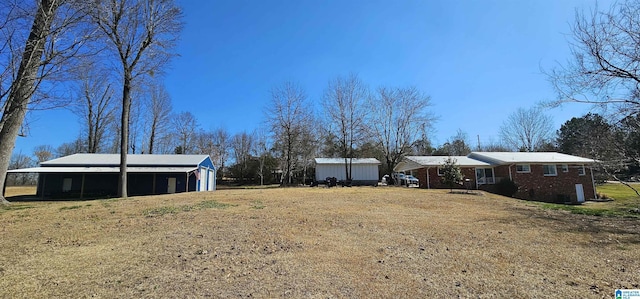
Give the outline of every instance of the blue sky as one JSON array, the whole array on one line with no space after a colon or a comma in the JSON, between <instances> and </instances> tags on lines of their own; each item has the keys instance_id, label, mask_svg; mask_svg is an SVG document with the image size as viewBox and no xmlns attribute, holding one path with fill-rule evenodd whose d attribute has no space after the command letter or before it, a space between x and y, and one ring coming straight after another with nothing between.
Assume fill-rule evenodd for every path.
<instances>
[{"instance_id":1,"label":"blue sky","mask_svg":"<svg viewBox=\"0 0 640 299\"><path fill-rule=\"evenodd\" d=\"M226 127L231 133L254 130L262 125L264 107L269 101L269 89L285 81L295 81L305 89L311 101L318 103L329 79L355 73L373 89L382 86L415 86L432 98L432 113L439 117L431 138L435 146L444 143L460 129L466 132L474 146L478 134L482 142L497 140L499 127L508 115L520 107L529 107L541 101L556 99L556 95L541 69L549 69L569 59L569 35L576 8L589 10L595 8L595 1L581 0L394 1L300 0L279 1L265 0L198 1L178 0L184 11L185 25L177 51L181 55L166 69L165 84L172 97L174 112L189 111L195 115L203 129ZM70 111L60 109L31 113L29 125L29 137L18 137L16 150L30 155L33 147L42 144L58 145L75 139L79 132L79 121ZM555 129L572 117L581 115L591 110L591 106L574 104L546 111L553 117ZM599 7L606 8L610 2L600 0Z\"/></svg>"}]
</instances>

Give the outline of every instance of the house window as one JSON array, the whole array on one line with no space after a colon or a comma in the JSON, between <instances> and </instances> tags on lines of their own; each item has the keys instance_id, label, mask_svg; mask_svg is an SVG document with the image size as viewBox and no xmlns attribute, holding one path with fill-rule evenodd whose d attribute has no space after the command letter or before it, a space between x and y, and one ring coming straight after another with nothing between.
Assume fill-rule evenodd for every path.
<instances>
[{"instance_id":1,"label":"house window","mask_svg":"<svg viewBox=\"0 0 640 299\"><path fill-rule=\"evenodd\" d=\"M543 172L544 176L557 176L557 169L555 164L546 164L544 165L543 166Z\"/></svg>"},{"instance_id":2,"label":"house window","mask_svg":"<svg viewBox=\"0 0 640 299\"><path fill-rule=\"evenodd\" d=\"M494 184L495 180L493 170L492 168L476 168L476 175L477 183L480 184Z\"/></svg>"},{"instance_id":3,"label":"house window","mask_svg":"<svg viewBox=\"0 0 640 299\"><path fill-rule=\"evenodd\" d=\"M437 174L438 176L442 176L444 175L443 170L442 168L438 167L437 170Z\"/></svg>"},{"instance_id":4,"label":"house window","mask_svg":"<svg viewBox=\"0 0 640 299\"><path fill-rule=\"evenodd\" d=\"M67 192L71 191L72 185L72 178L65 178L63 179L62 192Z\"/></svg>"},{"instance_id":5,"label":"house window","mask_svg":"<svg viewBox=\"0 0 640 299\"><path fill-rule=\"evenodd\" d=\"M569 171L569 168L567 164L562 164L561 166L562 172L566 172L565 173Z\"/></svg>"},{"instance_id":6,"label":"house window","mask_svg":"<svg viewBox=\"0 0 640 299\"><path fill-rule=\"evenodd\" d=\"M530 173L530 165L528 164L517 164L516 167L516 172L519 173Z\"/></svg>"},{"instance_id":7,"label":"house window","mask_svg":"<svg viewBox=\"0 0 640 299\"><path fill-rule=\"evenodd\" d=\"M578 168L578 173L580 176L584 176L586 174L584 165L580 165Z\"/></svg>"}]
</instances>

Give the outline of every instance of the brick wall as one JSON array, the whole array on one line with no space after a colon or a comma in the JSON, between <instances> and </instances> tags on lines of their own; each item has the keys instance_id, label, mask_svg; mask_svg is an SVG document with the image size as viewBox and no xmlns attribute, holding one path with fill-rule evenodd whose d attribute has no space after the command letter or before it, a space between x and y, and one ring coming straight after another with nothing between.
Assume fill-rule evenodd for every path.
<instances>
[{"instance_id":1,"label":"brick wall","mask_svg":"<svg viewBox=\"0 0 640 299\"><path fill-rule=\"evenodd\" d=\"M543 172L543 165L530 164L531 173L516 173L515 166L500 166L497 168L504 168L508 171L508 167L511 167L511 171L513 180L520 188L514 197L523 199L550 202L577 202L577 197L575 185L582 184L584 191L585 199L595 198L595 194L592 181L591 170L589 167L585 167L585 174L580 176L578 172L581 165L568 165L568 172L563 172L560 164L556 165L557 169L557 176L545 176Z\"/></svg>"},{"instance_id":2,"label":"brick wall","mask_svg":"<svg viewBox=\"0 0 640 299\"><path fill-rule=\"evenodd\" d=\"M530 164L531 173L517 173L515 165L510 166L506 165L494 167L494 175L496 183L503 179L508 179L510 175L519 187L518 192L513 196L517 198L549 202L577 202L577 196L575 186L577 184L583 184L584 195L586 199L595 198L595 194L591 177L591 169L585 166L585 175L578 175L578 169L582 166L578 165L569 165L568 172L563 172L560 164L556 165L557 169L557 176L544 176L542 165ZM442 183L442 177L437 175L437 167L425 168L414 171L414 175L419 179L421 188L428 188L427 183L427 175L429 175L430 188L437 189L444 189L449 187ZM465 178L469 178L473 190L476 188L475 168L471 167L463 167L461 170ZM494 184L478 185L478 189L484 190L490 192L496 192L496 188ZM465 187L461 185L457 189L462 189Z\"/></svg>"},{"instance_id":3,"label":"brick wall","mask_svg":"<svg viewBox=\"0 0 640 299\"><path fill-rule=\"evenodd\" d=\"M442 177L437 175L437 167L433 167L429 168L422 168L417 170L416 178L418 178L420 182L420 188L428 188L429 186L433 189L444 189L450 187L442 183ZM465 179L470 179L471 188L474 189L476 188L475 177L475 168L467 168L461 167L461 171ZM466 188L463 184L458 186L454 186L454 189L464 189ZM427 181L427 173L429 176L429 181ZM427 182L430 182L428 187Z\"/></svg>"}]
</instances>

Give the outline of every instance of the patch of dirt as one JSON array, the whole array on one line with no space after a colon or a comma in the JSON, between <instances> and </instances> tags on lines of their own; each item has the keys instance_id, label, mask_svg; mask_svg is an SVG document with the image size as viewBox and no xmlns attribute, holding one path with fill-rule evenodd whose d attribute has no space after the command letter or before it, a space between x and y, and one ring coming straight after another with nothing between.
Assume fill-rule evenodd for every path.
<instances>
[{"instance_id":1,"label":"patch of dirt","mask_svg":"<svg viewBox=\"0 0 640 299\"><path fill-rule=\"evenodd\" d=\"M142 197L120 200L101 200L70 202L30 202L30 209L4 210L0 227L0 297L22 298L45 297L149 297L158 298L191 297L289 297L293 298L378 297L411 298L444 297L553 297L610 298L616 288L639 288L640 264L640 224L638 219L595 217L541 209L526 202L492 195L470 197L464 194L448 194L448 190L356 187L351 188L307 188L236 190ZM183 209L200 205L204 202L230 205L208 204L206 208ZM164 211L149 218L148 211Z\"/></svg>"}]
</instances>

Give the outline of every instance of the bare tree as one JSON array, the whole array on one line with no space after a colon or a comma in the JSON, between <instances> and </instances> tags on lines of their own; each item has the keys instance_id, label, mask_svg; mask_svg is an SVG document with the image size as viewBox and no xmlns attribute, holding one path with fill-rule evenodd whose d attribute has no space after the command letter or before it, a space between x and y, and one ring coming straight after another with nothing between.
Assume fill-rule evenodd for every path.
<instances>
[{"instance_id":1,"label":"bare tree","mask_svg":"<svg viewBox=\"0 0 640 299\"><path fill-rule=\"evenodd\" d=\"M351 180L352 159L354 158L354 146L362 140L364 135L365 102L369 93L367 87L356 75L352 74L345 78L339 77L330 81L324 93L322 105L324 109L328 130L337 137L342 156L345 161L345 177L347 181Z\"/></svg>"},{"instance_id":2,"label":"bare tree","mask_svg":"<svg viewBox=\"0 0 640 299\"><path fill-rule=\"evenodd\" d=\"M128 153L136 154L141 148L144 152L144 147L141 135L143 134L143 117L142 113L145 103L142 102L140 89L132 88L131 93L132 95L129 108L130 114L128 125ZM113 132L114 138L111 138L107 152L112 153L120 153L121 144L122 124L118 121L112 121L108 127L110 132ZM115 110L114 115L122 115L122 107L119 103L115 103Z\"/></svg>"},{"instance_id":3,"label":"bare tree","mask_svg":"<svg viewBox=\"0 0 640 299\"><path fill-rule=\"evenodd\" d=\"M217 163L218 167L218 171L217 176L222 180L225 174L225 166L228 159L231 147L230 146L230 140L231 138L229 132L224 128L218 128L213 131L213 141L215 149L214 156L213 154L212 159Z\"/></svg>"},{"instance_id":4,"label":"bare tree","mask_svg":"<svg viewBox=\"0 0 640 299\"><path fill-rule=\"evenodd\" d=\"M489 152L509 152L510 150L507 146L499 142L493 141L494 140L489 140L481 145L480 150L480 151Z\"/></svg>"},{"instance_id":5,"label":"bare tree","mask_svg":"<svg viewBox=\"0 0 640 299\"><path fill-rule=\"evenodd\" d=\"M7 185L34 185L36 182L36 176L32 173L16 173L12 175L12 178L7 180ZM9 164L9 169L17 169L26 168L34 166L34 162L28 155L22 154L22 151L12 156L10 166Z\"/></svg>"},{"instance_id":6,"label":"bare tree","mask_svg":"<svg viewBox=\"0 0 640 299\"><path fill-rule=\"evenodd\" d=\"M377 96L370 98L368 106L371 110L367 122L368 131L372 139L377 143L381 150L385 161L386 171L390 172L404 156L412 151L412 145L417 140L425 138L425 130L430 127L435 118L427 109L431 105L430 98L418 91L415 87L403 88L387 88L383 87L378 89Z\"/></svg>"},{"instance_id":7,"label":"bare tree","mask_svg":"<svg viewBox=\"0 0 640 299\"><path fill-rule=\"evenodd\" d=\"M56 149L55 153L57 157L61 157L84 152L85 148L83 140L79 137L73 141L64 143L58 146Z\"/></svg>"},{"instance_id":8,"label":"bare tree","mask_svg":"<svg viewBox=\"0 0 640 299\"><path fill-rule=\"evenodd\" d=\"M265 111L267 121L271 128L276 145L280 150L280 159L284 174L281 183L283 185L288 185L292 183L292 171L295 164L297 147L300 143L301 132L303 131L311 112L307 103L307 97L302 88L291 82L286 82L271 89L271 100Z\"/></svg>"},{"instance_id":9,"label":"bare tree","mask_svg":"<svg viewBox=\"0 0 640 299\"><path fill-rule=\"evenodd\" d=\"M97 69L95 64L90 63L84 67L79 68L76 105L72 105L72 110L77 116L81 118L86 144L86 149L88 153L97 153L101 151L108 135L111 124L115 121L116 107L115 108L116 100L113 94L113 89L110 83L104 79L103 75L106 70Z\"/></svg>"},{"instance_id":10,"label":"bare tree","mask_svg":"<svg viewBox=\"0 0 640 299\"><path fill-rule=\"evenodd\" d=\"M252 153L258 160L258 175L260 178L260 185L264 185L265 171L267 157L269 156L272 146L271 141L266 131L262 130L257 130L253 132L254 140L254 145L252 149Z\"/></svg>"},{"instance_id":11,"label":"bare tree","mask_svg":"<svg viewBox=\"0 0 640 299\"><path fill-rule=\"evenodd\" d=\"M48 145L39 145L34 148L33 153L36 158L37 162L40 163L46 161L47 161L53 158L53 154L54 150L52 146Z\"/></svg>"},{"instance_id":12,"label":"bare tree","mask_svg":"<svg viewBox=\"0 0 640 299\"><path fill-rule=\"evenodd\" d=\"M248 167L248 163L251 158L251 151L254 146L253 142L254 142L252 135L245 132L240 133L236 134L231 138L231 146L235 160L236 166L238 168L240 176L240 182L243 183L245 178L246 171Z\"/></svg>"},{"instance_id":13,"label":"bare tree","mask_svg":"<svg viewBox=\"0 0 640 299\"><path fill-rule=\"evenodd\" d=\"M435 149L432 145L431 141L428 136L428 132L429 130L426 124L420 129L421 133L419 138L413 142L411 154L414 155L432 155Z\"/></svg>"},{"instance_id":14,"label":"bare tree","mask_svg":"<svg viewBox=\"0 0 640 299\"><path fill-rule=\"evenodd\" d=\"M568 102L574 102L596 104L604 107L608 106L615 109L620 119L626 116L637 115L640 111L640 2L633 0L624 0L620 2L615 2L608 11L595 11L588 13L577 11L572 31L573 40L570 44L573 58L565 64L553 70L548 76L558 93L560 99L553 104L560 104Z\"/></svg>"},{"instance_id":15,"label":"bare tree","mask_svg":"<svg viewBox=\"0 0 640 299\"><path fill-rule=\"evenodd\" d=\"M597 9L589 13L577 11L572 31L573 40L570 44L573 58L565 64L558 67L549 73L549 78L557 91L559 99L551 104L557 105L568 102L572 102L594 104L605 109L611 108L613 112L611 118L619 120L638 117L640 112L640 2L633 0L624 0L619 2L614 2L608 11L601 11ZM625 158L635 160L635 163L640 163L640 159L631 155ZM621 154L630 153L622 149ZM627 185L637 193L639 191Z\"/></svg>"},{"instance_id":16,"label":"bare tree","mask_svg":"<svg viewBox=\"0 0 640 299\"><path fill-rule=\"evenodd\" d=\"M198 126L197 120L193 114L189 112L182 112L172 117L171 122L173 128L173 132L176 144L176 148L180 148L179 154L190 154L196 151L196 141Z\"/></svg>"},{"instance_id":17,"label":"bare tree","mask_svg":"<svg viewBox=\"0 0 640 299\"><path fill-rule=\"evenodd\" d=\"M306 184L306 180L309 174L308 171L311 166L313 166L314 158L318 156L319 150L318 133L317 135L314 129L314 124L319 122L314 121L313 115L310 115L307 122L303 124L304 126L300 136L300 143L298 152L299 160L298 162L302 168L302 172L303 184ZM351 175L351 161L349 161L349 175Z\"/></svg>"},{"instance_id":18,"label":"bare tree","mask_svg":"<svg viewBox=\"0 0 640 299\"><path fill-rule=\"evenodd\" d=\"M74 32L74 38L69 33L82 18L70 1L56 0L39 0L35 6L19 7L26 2L2 3L4 9L1 14L4 19L0 21L0 34L3 38L0 42L0 60L3 65L0 72L0 138L0 185L4 184L13 149L30 104L37 100L52 98L52 95L37 94L46 80L57 77L61 81L68 61L78 53L80 46L88 37L83 35L80 31ZM0 194L0 204L7 204L4 194Z\"/></svg>"},{"instance_id":19,"label":"bare tree","mask_svg":"<svg viewBox=\"0 0 640 299\"><path fill-rule=\"evenodd\" d=\"M94 5L90 7L89 14L99 30L104 34L108 47L121 64L122 86L122 103L120 145L120 157L119 196L127 198L127 178L126 169L129 144L129 126L131 102L131 93L134 81L142 76L153 75L160 72L162 67L172 56L171 50L182 27L181 21L182 15L181 9L171 0L113 0L111 1L94 1Z\"/></svg>"},{"instance_id":20,"label":"bare tree","mask_svg":"<svg viewBox=\"0 0 640 299\"><path fill-rule=\"evenodd\" d=\"M153 154L156 149L157 144L166 138L169 133L170 117L172 109L171 98L169 94L166 90L163 85L157 84L152 84L148 89L147 106L148 110L146 113L147 117L145 127L146 134L147 152L149 154Z\"/></svg>"},{"instance_id":21,"label":"bare tree","mask_svg":"<svg viewBox=\"0 0 640 299\"><path fill-rule=\"evenodd\" d=\"M500 128L500 136L504 143L516 150L523 151L532 152L540 149L552 139L553 135L553 125L551 117L543 113L542 109L536 108L525 109L520 107L505 120Z\"/></svg>"},{"instance_id":22,"label":"bare tree","mask_svg":"<svg viewBox=\"0 0 640 299\"><path fill-rule=\"evenodd\" d=\"M146 103L143 103L142 95L143 93L141 89L139 84L135 84L135 88L132 88L131 92L132 96L129 111L130 109L130 113L128 125L129 138L128 136L129 148L129 152L133 154L139 153L144 151L143 143L144 141L143 134L143 121L144 123L143 114L143 110Z\"/></svg>"},{"instance_id":23,"label":"bare tree","mask_svg":"<svg viewBox=\"0 0 640 299\"><path fill-rule=\"evenodd\" d=\"M471 153L471 149L469 145L469 139L467 133L458 128L456 133L450 140L446 142L434 152L434 155L441 156L465 156Z\"/></svg>"}]
</instances>

